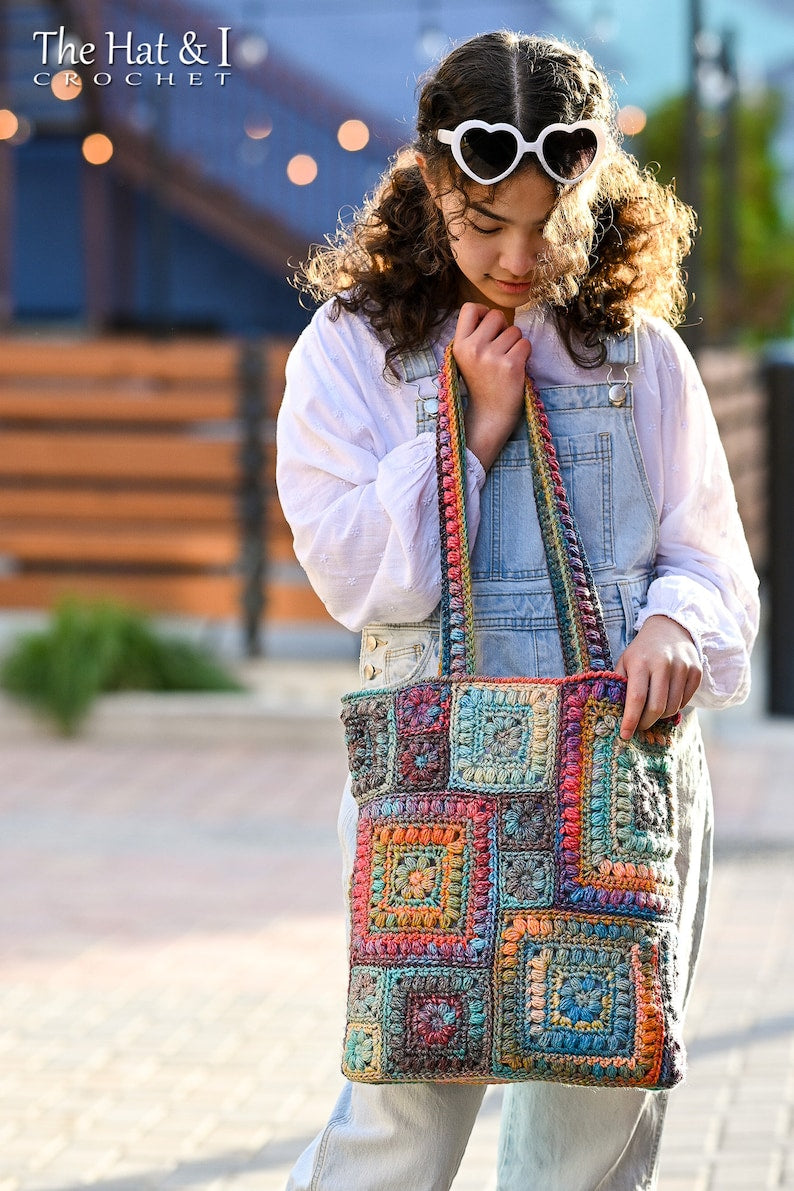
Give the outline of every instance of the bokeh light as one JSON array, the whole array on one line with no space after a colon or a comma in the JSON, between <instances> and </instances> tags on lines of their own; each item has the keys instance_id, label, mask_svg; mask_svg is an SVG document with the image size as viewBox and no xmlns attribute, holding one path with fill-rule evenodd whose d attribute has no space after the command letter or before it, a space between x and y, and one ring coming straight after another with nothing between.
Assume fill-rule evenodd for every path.
<instances>
[{"instance_id":1,"label":"bokeh light","mask_svg":"<svg viewBox=\"0 0 794 1191\"><path fill-rule=\"evenodd\" d=\"M84 139L82 147L83 157L89 164L96 165L105 164L113 156L113 144L109 137L102 133L94 133L89 135Z\"/></svg>"},{"instance_id":2,"label":"bokeh light","mask_svg":"<svg viewBox=\"0 0 794 1191\"><path fill-rule=\"evenodd\" d=\"M8 109L0 109L0 140L10 140L14 138L19 130L19 121L15 113Z\"/></svg>"},{"instance_id":3,"label":"bokeh light","mask_svg":"<svg viewBox=\"0 0 794 1191\"><path fill-rule=\"evenodd\" d=\"M368 144L370 137L369 129L363 121L356 119L348 119L338 129L337 138L341 147L351 153L362 149Z\"/></svg>"},{"instance_id":4,"label":"bokeh light","mask_svg":"<svg viewBox=\"0 0 794 1191\"><path fill-rule=\"evenodd\" d=\"M261 65L267 57L269 49L266 39L257 33L248 33L237 43L234 53L235 62L241 67L251 69Z\"/></svg>"},{"instance_id":5,"label":"bokeh light","mask_svg":"<svg viewBox=\"0 0 794 1191\"><path fill-rule=\"evenodd\" d=\"M643 109L635 105L625 105L619 110L617 120L618 126L623 135L632 136L640 134L646 126L647 120L647 114Z\"/></svg>"},{"instance_id":6,"label":"bokeh light","mask_svg":"<svg viewBox=\"0 0 794 1191\"><path fill-rule=\"evenodd\" d=\"M261 140L266 138L271 134L273 127L272 120L267 116L263 115L258 117L249 117L245 122L245 132L247 137L252 140Z\"/></svg>"},{"instance_id":7,"label":"bokeh light","mask_svg":"<svg viewBox=\"0 0 794 1191\"><path fill-rule=\"evenodd\" d=\"M297 154L291 158L287 166L287 176L292 183L298 186L302 186L310 184L316 179L318 171L317 163L309 154Z\"/></svg>"},{"instance_id":8,"label":"bokeh light","mask_svg":"<svg viewBox=\"0 0 794 1191\"><path fill-rule=\"evenodd\" d=\"M449 46L449 37L442 29L435 25L431 24L425 26L420 30L416 44L416 50L417 56L428 61L437 61Z\"/></svg>"},{"instance_id":9,"label":"bokeh light","mask_svg":"<svg viewBox=\"0 0 794 1191\"><path fill-rule=\"evenodd\" d=\"M74 100L80 95L83 85L82 80L72 69L60 71L53 76L50 84L53 95L58 99L64 101Z\"/></svg>"}]
</instances>

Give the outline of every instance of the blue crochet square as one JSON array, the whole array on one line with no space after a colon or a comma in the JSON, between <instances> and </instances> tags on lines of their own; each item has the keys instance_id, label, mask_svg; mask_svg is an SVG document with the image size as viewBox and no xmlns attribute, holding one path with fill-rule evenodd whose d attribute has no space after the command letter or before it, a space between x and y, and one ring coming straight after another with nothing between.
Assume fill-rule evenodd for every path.
<instances>
[{"instance_id":1,"label":"blue crochet square","mask_svg":"<svg viewBox=\"0 0 794 1191\"><path fill-rule=\"evenodd\" d=\"M670 991L658 985L656 963L659 938L639 920L613 919L600 920L556 911L510 912L503 916L502 943L496 962L496 995L500 1015L495 1027L495 1068L509 1078L522 1069L534 1077L597 1083L605 1079L657 1079L664 1059L666 1035L661 1001ZM662 969L668 967L668 958L662 956Z\"/></svg>"},{"instance_id":2,"label":"blue crochet square","mask_svg":"<svg viewBox=\"0 0 794 1191\"><path fill-rule=\"evenodd\" d=\"M483 683L465 683L454 691L451 722L450 788L492 792L552 789L556 757L556 731L558 696L554 684L543 686L534 681L522 689L515 684Z\"/></svg>"}]
</instances>

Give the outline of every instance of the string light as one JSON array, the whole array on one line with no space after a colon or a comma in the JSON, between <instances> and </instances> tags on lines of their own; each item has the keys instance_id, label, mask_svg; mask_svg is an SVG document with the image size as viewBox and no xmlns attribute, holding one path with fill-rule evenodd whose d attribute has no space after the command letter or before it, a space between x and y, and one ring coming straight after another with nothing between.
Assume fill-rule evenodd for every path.
<instances>
[{"instance_id":1,"label":"string light","mask_svg":"<svg viewBox=\"0 0 794 1191\"><path fill-rule=\"evenodd\" d=\"M83 157L89 164L96 165L105 164L112 157L114 149L112 142L104 133L94 133L87 136L84 140L82 146Z\"/></svg>"},{"instance_id":2,"label":"string light","mask_svg":"<svg viewBox=\"0 0 794 1191\"><path fill-rule=\"evenodd\" d=\"M617 120L618 127L624 135L633 136L640 134L645 128L647 121L647 114L643 109L635 105L625 105L619 110Z\"/></svg>"},{"instance_id":3,"label":"string light","mask_svg":"<svg viewBox=\"0 0 794 1191\"><path fill-rule=\"evenodd\" d=\"M309 154L297 154L291 158L287 166L287 176L294 185L303 186L311 184L317 177L318 169L316 161Z\"/></svg>"},{"instance_id":4,"label":"string light","mask_svg":"<svg viewBox=\"0 0 794 1191\"><path fill-rule=\"evenodd\" d=\"M370 137L369 129L363 121L356 119L349 119L338 128L337 138L340 146L347 151L352 152L361 150L368 144Z\"/></svg>"},{"instance_id":5,"label":"string light","mask_svg":"<svg viewBox=\"0 0 794 1191\"><path fill-rule=\"evenodd\" d=\"M72 70L62 70L53 76L50 84L53 95L61 101L70 101L75 99L80 95L83 86L82 79Z\"/></svg>"}]
</instances>

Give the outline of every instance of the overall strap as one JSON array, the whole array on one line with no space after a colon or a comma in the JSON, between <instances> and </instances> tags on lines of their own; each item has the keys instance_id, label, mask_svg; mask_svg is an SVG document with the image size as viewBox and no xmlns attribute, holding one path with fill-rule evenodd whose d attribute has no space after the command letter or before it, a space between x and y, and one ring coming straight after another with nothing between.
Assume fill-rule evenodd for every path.
<instances>
[{"instance_id":1,"label":"overall strap","mask_svg":"<svg viewBox=\"0 0 794 1191\"><path fill-rule=\"evenodd\" d=\"M636 364L638 356L637 329L635 325L627 331L607 336L604 341L606 352L605 363L613 367L628 367Z\"/></svg>"},{"instance_id":2,"label":"overall strap","mask_svg":"<svg viewBox=\"0 0 794 1191\"><path fill-rule=\"evenodd\" d=\"M538 392L528 377L525 389L525 404L535 500L553 594L566 674L611 668L609 644L595 584L563 484L546 414ZM436 438L438 471L442 569L440 674L460 676L475 673L475 649L468 536L465 506L465 440L457 370L450 345L447 349L439 378L439 407Z\"/></svg>"},{"instance_id":3,"label":"overall strap","mask_svg":"<svg viewBox=\"0 0 794 1191\"><path fill-rule=\"evenodd\" d=\"M399 368L403 380L407 383L411 383L426 377L436 377L438 373L438 365L434 354L429 344L425 344L422 348L403 351L395 358L395 363Z\"/></svg>"}]
</instances>

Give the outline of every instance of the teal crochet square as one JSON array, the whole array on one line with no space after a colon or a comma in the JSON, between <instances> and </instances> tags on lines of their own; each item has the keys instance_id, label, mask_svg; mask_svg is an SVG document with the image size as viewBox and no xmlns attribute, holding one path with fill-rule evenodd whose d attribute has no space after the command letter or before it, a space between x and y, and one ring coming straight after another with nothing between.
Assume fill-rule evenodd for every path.
<instances>
[{"instance_id":1,"label":"teal crochet square","mask_svg":"<svg viewBox=\"0 0 794 1191\"><path fill-rule=\"evenodd\" d=\"M645 1030L644 1024L668 990L659 988L656 965L659 937L646 923L624 919L596 919L553 911L530 914L516 911L503 914L500 951L496 963L498 1018L495 1024L495 1068L511 1079L520 1070L531 1072L533 1079L569 1077L572 1082L598 1082L632 1075L656 1077L663 1061L664 1037L659 1031Z\"/></svg>"},{"instance_id":2,"label":"teal crochet square","mask_svg":"<svg viewBox=\"0 0 794 1191\"><path fill-rule=\"evenodd\" d=\"M495 792L552 788L556 757L556 731L558 696L554 685L527 684L524 690L513 684L471 682L454 691L451 719L450 789Z\"/></svg>"}]
</instances>

